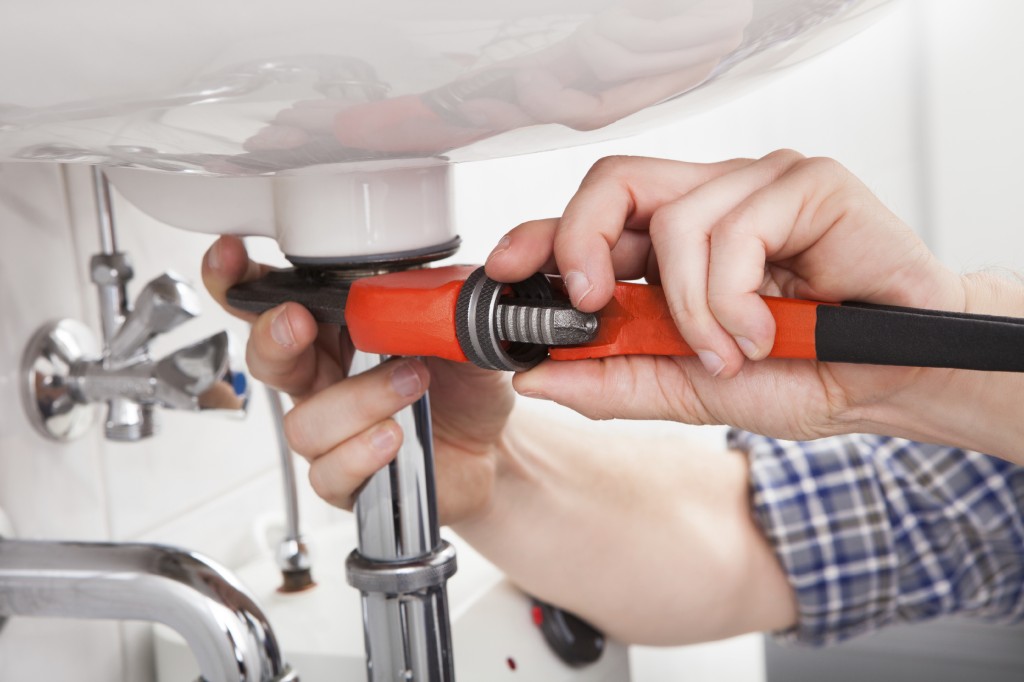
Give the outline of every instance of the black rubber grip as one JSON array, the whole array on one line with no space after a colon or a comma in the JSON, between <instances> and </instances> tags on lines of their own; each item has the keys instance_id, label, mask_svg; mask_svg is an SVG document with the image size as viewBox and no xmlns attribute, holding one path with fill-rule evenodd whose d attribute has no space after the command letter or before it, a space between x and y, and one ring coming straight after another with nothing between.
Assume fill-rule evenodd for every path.
<instances>
[{"instance_id":1,"label":"black rubber grip","mask_svg":"<svg viewBox=\"0 0 1024 682\"><path fill-rule=\"evenodd\" d=\"M898 366L930 367L989 371L1024 372L1024 319L855 303L840 306L820 305L817 310L815 338L817 359L821 361Z\"/></svg>"}]
</instances>

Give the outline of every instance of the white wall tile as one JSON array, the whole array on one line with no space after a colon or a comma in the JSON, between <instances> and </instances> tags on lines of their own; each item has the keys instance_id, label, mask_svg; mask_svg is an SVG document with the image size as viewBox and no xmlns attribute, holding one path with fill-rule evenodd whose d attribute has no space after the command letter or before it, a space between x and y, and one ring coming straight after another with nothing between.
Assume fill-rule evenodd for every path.
<instances>
[{"instance_id":1,"label":"white wall tile","mask_svg":"<svg viewBox=\"0 0 1024 682\"><path fill-rule=\"evenodd\" d=\"M98 438L93 434L67 445L46 440L32 430L21 405L20 365L23 349L38 326L61 317L82 318L81 265L73 250L61 174L58 166L12 164L0 166L0 317L0 485L0 503L21 538L94 540L108 538L104 488L99 473ZM13 619L0 635L0 680L109 680L121 677L121 648L115 624L98 622ZM56 651L67 652L59 657L51 654Z\"/></svg>"},{"instance_id":2,"label":"white wall tile","mask_svg":"<svg viewBox=\"0 0 1024 682\"><path fill-rule=\"evenodd\" d=\"M996 266L1024 271L1024 236L1018 199L1023 178L1019 160L1024 156L1024 136L1019 133L1024 114L1024 91L1020 86L1020 66L1024 61L1024 46L1020 39L1020 27L1024 17L1024 4L1010 0L980 0L967 5L949 0L918 1L920 21L926 30L928 152L931 208L936 234L935 246L941 258L958 269L969 270Z\"/></svg>"}]
</instances>

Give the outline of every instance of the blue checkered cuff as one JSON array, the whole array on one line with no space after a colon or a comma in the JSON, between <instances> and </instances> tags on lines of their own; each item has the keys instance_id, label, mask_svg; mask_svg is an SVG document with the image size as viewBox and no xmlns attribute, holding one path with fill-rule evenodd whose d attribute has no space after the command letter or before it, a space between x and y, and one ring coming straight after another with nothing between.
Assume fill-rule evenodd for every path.
<instances>
[{"instance_id":1,"label":"blue checkered cuff","mask_svg":"<svg viewBox=\"0 0 1024 682\"><path fill-rule=\"evenodd\" d=\"M917 621L957 612L1002 622L1017 622L1024 613L1024 469L974 452L876 436L844 436L808 442L781 441L734 430L729 435L730 446L748 453L753 514L787 573L798 603L798 624L790 630L777 635L785 641L825 646L891 624Z\"/></svg>"}]
</instances>

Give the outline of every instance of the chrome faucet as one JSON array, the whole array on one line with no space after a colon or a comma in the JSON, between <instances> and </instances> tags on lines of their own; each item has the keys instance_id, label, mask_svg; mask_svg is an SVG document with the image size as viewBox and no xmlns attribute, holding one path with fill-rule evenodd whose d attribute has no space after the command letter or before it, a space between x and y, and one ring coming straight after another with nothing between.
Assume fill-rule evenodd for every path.
<instances>
[{"instance_id":1,"label":"chrome faucet","mask_svg":"<svg viewBox=\"0 0 1024 682\"><path fill-rule=\"evenodd\" d=\"M181 277L168 272L147 283L131 307L127 294L127 282L134 276L128 257L117 249L109 185L101 170L94 168L94 192L100 236L100 251L90 261L91 279L97 286L103 344L99 353L87 327L65 319L42 327L29 344L24 357L25 401L30 420L44 436L66 441L81 434L91 423L95 406L106 403L105 435L111 440L136 441L153 435L157 429L156 407L198 411L214 409L243 414L247 406L248 390L246 375L230 371L227 333L221 332L156 361L150 356L149 343L199 314L199 296Z\"/></svg>"},{"instance_id":2,"label":"chrome faucet","mask_svg":"<svg viewBox=\"0 0 1024 682\"><path fill-rule=\"evenodd\" d=\"M284 661L276 637L254 598L224 569L200 555L162 545L29 541L0 539L0 624L8 617L45 617L95 619L141 620L161 623L174 629L186 640L199 665L203 682L298 682L298 677Z\"/></svg>"}]
</instances>

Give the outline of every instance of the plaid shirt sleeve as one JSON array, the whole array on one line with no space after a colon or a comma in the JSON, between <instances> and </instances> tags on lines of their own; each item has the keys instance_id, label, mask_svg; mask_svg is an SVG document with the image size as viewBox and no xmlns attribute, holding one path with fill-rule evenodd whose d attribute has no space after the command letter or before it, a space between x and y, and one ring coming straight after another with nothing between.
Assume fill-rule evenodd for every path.
<instances>
[{"instance_id":1,"label":"plaid shirt sleeve","mask_svg":"<svg viewBox=\"0 0 1024 682\"><path fill-rule=\"evenodd\" d=\"M798 601L798 623L793 629L776 635L785 641L824 646L892 624L913 622L951 614L967 615L1009 624L1024 619L1024 468L975 452L878 436L843 436L807 442L782 441L734 430L729 435L729 445L748 454L753 514L783 566Z\"/></svg>"}]
</instances>

